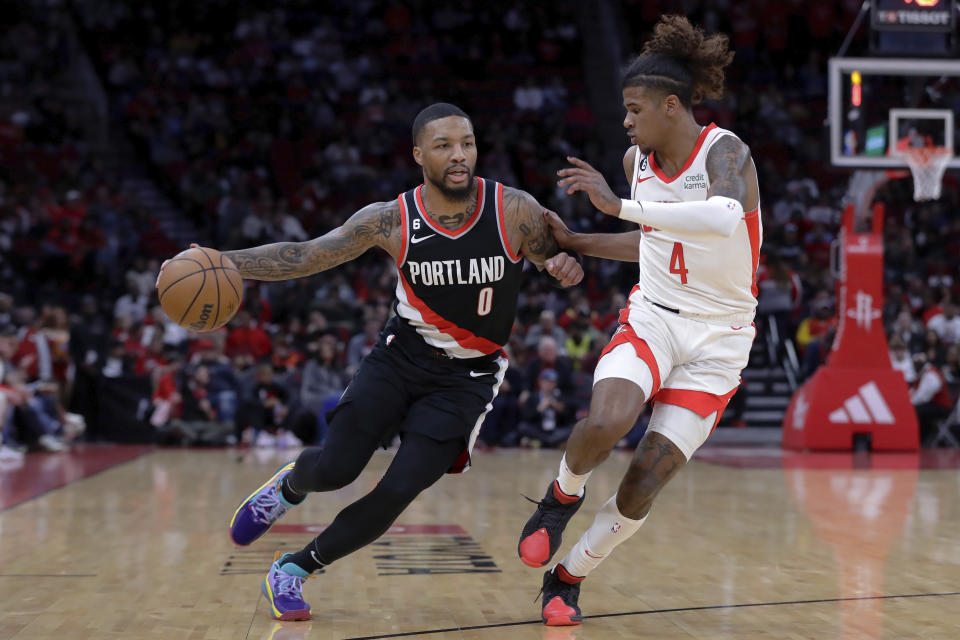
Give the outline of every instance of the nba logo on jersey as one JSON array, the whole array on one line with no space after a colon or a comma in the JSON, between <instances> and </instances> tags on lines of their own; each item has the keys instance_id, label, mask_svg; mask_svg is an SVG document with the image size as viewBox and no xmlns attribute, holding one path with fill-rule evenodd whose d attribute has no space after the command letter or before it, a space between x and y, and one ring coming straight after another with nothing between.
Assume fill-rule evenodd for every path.
<instances>
[{"instance_id":1,"label":"nba logo on jersey","mask_svg":"<svg viewBox=\"0 0 960 640\"><path fill-rule=\"evenodd\" d=\"M615 524L611 527L611 531L612 533L616 533L620 530L622 526L620 522L615 522Z\"/></svg>"}]
</instances>

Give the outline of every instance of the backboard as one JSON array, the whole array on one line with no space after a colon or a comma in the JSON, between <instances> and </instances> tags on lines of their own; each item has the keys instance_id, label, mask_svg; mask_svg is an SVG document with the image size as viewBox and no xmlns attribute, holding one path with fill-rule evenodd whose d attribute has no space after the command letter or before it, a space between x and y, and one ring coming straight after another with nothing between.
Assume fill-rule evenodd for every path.
<instances>
[{"instance_id":1,"label":"backboard","mask_svg":"<svg viewBox=\"0 0 960 640\"><path fill-rule=\"evenodd\" d=\"M903 158L889 154L897 146L922 144L947 147L954 150L958 148L954 114L960 110L960 61L946 59L868 58L831 58L828 67L829 96L828 109L831 161L834 166L870 169L907 168ZM947 167L960 169L960 160L955 151Z\"/></svg>"}]
</instances>

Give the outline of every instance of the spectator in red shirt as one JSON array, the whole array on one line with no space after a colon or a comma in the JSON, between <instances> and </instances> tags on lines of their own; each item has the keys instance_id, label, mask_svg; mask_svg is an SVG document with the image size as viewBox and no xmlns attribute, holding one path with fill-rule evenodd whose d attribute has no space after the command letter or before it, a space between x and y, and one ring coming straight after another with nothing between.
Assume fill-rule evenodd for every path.
<instances>
[{"instance_id":1,"label":"spectator in red shirt","mask_svg":"<svg viewBox=\"0 0 960 640\"><path fill-rule=\"evenodd\" d=\"M235 360L239 355L252 362L256 362L270 355L272 348L270 337L252 318L248 311L242 309L232 323L227 337L224 351L228 357Z\"/></svg>"},{"instance_id":2,"label":"spectator in red shirt","mask_svg":"<svg viewBox=\"0 0 960 640\"><path fill-rule=\"evenodd\" d=\"M143 376L158 374L168 362L164 350L163 334L160 332L153 332L149 343L146 348L137 358L134 364L134 375Z\"/></svg>"},{"instance_id":3,"label":"spectator in red shirt","mask_svg":"<svg viewBox=\"0 0 960 640\"><path fill-rule=\"evenodd\" d=\"M912 386L910 392L911 402L915 408L920 429L921 442L926 441L935 434L939 422L949 415L954 405L943 373L935 363L928 361L927 356L922 352L914 355L914 364L919 372L916 381Z\"/></svg>"},{"instance_id":4,"label":"spectator in red shirt","mask_svg":"<svg viewBox=\"0 0 960 640\"><path fill-rule=\"evenodd\" d=\"M158 429L163 429L171 420L180 416L181 411L182 397L179 391L177 381L177 372L182 361L174 357L169 364L158 371L159 375L156 382L152 396L153 410L150 419L151 425Z\"/></svg>"},{"instance_id":5,"label":"spectator in red shirt","mask_svg":"<svg viewBox=\"0 0 960 640\"><path fill-rule=\"evenodd\" d=\"M296 446L300 441L286 430L290 425L288 404L289 394L284 386L275 382L273 368L268 362L257 366L255 374L255 385L248 396L242 400L240 408L236 415L236 427L241 439L257 446Z\"/></svg>"},{"instance_id":6,"label":"spectator in red shirt","mask_svg":"<svg viewBox=\"0 0 960 640\"><path fill-rule=\"evenodd\" d=\"M924 307L922 315L922 320L924 327L927 327L931 319L939 315L943 315L943 309L942 302L936 299L935 293L931 290L927 290L924 294Z\"/></svg>"},{"instance_id":7,"label":"spectator in red shirt","mask_svg":"<svg viewBox=\"0 0 960 640\"><path fill-rule=\"evenodd\" d=\"M74 221L67 217L61 217L52 227L48 232L46 238L46 249L48 253L56 255L60 254L68 256L73 256L77 254L81 243L78 231L78 226Z\"/></svg>"},{"instance_id":8,"label":"spectator in red shirt","mask_svg":"<svg viewBox=\"0 0 960 640\"><path fill-rule=\"evenodd\" d=\"M279 333L274 337L272 349L272 363L275 371L279 374L283 374L297 371L305 361L305 356L293 343L293 336L288 333Z\"/></svg>"},{"instance_id":9,"label":"spectator in red shirt","mask_svg":"<svg viewBox=\"0 0 960 640\"><path fill-rule=\"evenodd\" d=\"M791 328L802 297L802 285L798 274L789 265L776 254L770 253L766 263L759 268L757 277L758 299L757 315L765 319L771 317L775 318L779 337L782 343L791 333Z\"/></svg>"},{"instance_id":10,"label":"spectator in red shirt","mask_svg":"<svg viewBox=\"0 0 960 640\"><path fill-rule=\"evenodd\" d=\"M832 235L826 232L822 224L817 223L811 231L805 236L805 246L810 264L816 265L822 267L828 267L830 262L830 256Z\"/></svg>"}]
</instances>

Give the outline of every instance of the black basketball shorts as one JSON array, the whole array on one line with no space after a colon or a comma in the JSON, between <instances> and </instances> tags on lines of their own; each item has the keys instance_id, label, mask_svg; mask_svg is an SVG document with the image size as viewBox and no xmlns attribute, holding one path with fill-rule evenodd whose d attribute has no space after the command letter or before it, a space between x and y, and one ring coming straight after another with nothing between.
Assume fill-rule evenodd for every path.
<instances>
[{"instance_id":1,"label":"black basketball shorts","mask_svg":"<svg viewBox=\"0 0 960 640\"><path fill-rule=\"evenodd\" d=\"M353 428L377 435L384 447L390 444L396 434L410 431L422 434L439 441L463 438L467 456L475 441L484 417L491 407L507 368L507 358L502 354L467 360L450 359L429 347L417 336L391 334L388 326L373 349L363 360L336 407L327 415L331 428ZM340 424L348 416L351 424ZM349 405L351 411L342 411Z\"/></svg>"}]
</instances>

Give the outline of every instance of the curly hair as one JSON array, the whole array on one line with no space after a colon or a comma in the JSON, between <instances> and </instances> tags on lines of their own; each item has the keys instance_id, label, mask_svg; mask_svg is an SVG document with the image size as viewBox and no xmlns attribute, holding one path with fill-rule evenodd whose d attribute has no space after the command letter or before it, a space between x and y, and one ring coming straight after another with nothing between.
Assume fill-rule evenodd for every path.
<instances>
[{"instance_id":1,"label":"curly hair","mask_svg":"<svg viewBox=\"0 0 960 640\"><path fill-rule=\"evenodd\" d=\"M733 59L734 53L729 51L729 40L725 34L705 35L701 28L693 26L684 15L663 16L655 26L653 37L645 43L642 54L629 63L624 74L623 87L642 86L660 89L677 96L686 107L699 103L705 98L720 98L723 93L724 69Z\"/></svg>"}]
</instances>

